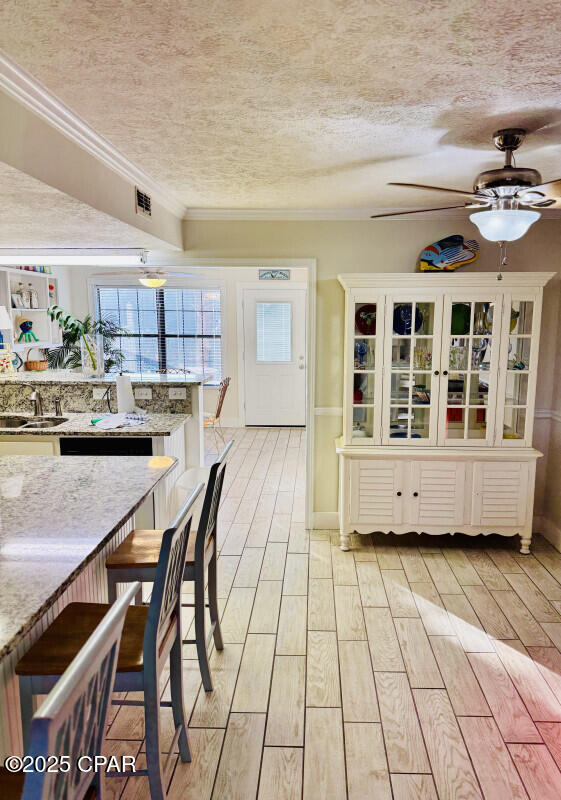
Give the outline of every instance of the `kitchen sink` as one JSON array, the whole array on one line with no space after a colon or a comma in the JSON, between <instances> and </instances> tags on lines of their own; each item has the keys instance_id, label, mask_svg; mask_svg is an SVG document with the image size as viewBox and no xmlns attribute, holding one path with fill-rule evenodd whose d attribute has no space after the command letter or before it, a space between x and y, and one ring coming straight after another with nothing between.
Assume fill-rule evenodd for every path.
<instances>
[{"instance_id":1,"label":"kitchen sink","mask_svg":"<svg viewBox=\"0 0 561 800\"><path fill-rule=\"evenodd\" d=\"M61 417L49 417L45 416L41 417L5 416L0 416L0 431L2 428L19 429L24 430L50 428L58 426L67 421L67 418Z\"/></svg>"}]
</instances>

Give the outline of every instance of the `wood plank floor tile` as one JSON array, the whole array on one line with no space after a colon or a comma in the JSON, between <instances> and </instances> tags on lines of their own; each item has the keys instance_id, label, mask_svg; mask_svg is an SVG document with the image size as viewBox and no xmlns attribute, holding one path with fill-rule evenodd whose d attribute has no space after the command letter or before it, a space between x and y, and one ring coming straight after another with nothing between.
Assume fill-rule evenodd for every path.
<instances>
[{"instance_id":1,"label":"wood plank floor tile","mask_svg":"<svg viewBox=\"0 0 561 800\"><path fill-rule=\"evenodd\" d=\"M424 773L431 772L410 687L405 673L391 672L375 672L375 678L388 761L391 772Z\"/></svg>"},{"instance_id":2,"label":"wood plank floor tile","mask_svg":"<svg viewBox=\"0 0 561 800\"><path fill-rule=\"evenodd\" d=\"M459 797L478 798L482 797L464 742L446 692L438 689L414 689L413 693L423 732L435 782L440 800L446 800Z\"/></svg>"},{"instance_id":3,"label":"wood plank floor tile","mask_svg":"<svg viewBox=\"0 0 561 800\"><path fill-rule=\"evenodd\" d=\"M545 745L529 744L509 744L509 750L531 800L558 800L561 795L561 773Z\"/></svg>"},{"instance_id":4,"label":"wood plank floor tile","mask_svg":"<svg viewBox=\"0 0 561 800\"><path fill-rule=\"evenodd\" d=\"M365 640L366 636L359 590L357 586L334 586L337 632L339 640Z\"/></svg>"},{"instance_id":5,"label":"wood plank floor tile","mask_svg":"<svg viewBox=\"0 0 561 800\"><path fill-rule=\"evenodd\" d=\"M385 545L377 544L374 547L378 563L381 569L397 570L402 569L402 564L397 550L394 545L384 544Z\"/></svg>"},{"instance_id":6,"label":"wood plank floor tile","mask_svg":"<svg viewBox=\"0 0 561 800\"><path fill-rule=\"evenodd\" d=\"M379 711L368 643L364 641L341 641L338 646L339 654L343 715L345 722L380 722Z\"/></svg>"},{"instance_id":7,"label":"wood plank floor tile","mask_svg":"<svg viewBox=\"0 0 561 800\"><path fill-rule=\"evenodd\" d=\"M394 800L438 800L432 775L412 774L392 774L391 778Z\"/></svg>"},{"instance_id":8,"label":"wood plank floor tile","mask_svg":"<svg viewBox=\"0 0 561 800\"><path fill-rule=\"evenodd\" d=\"M342 800L346 797L345 764L341 708L308 708L306 716L303 800Z\"/></svg>"},{"instance_id":9,"label":"wood plank floor tile","mask_svg":"<svg viewBox=\"0 0 561 800\"><path fill-rule=\"evenodd\" d=\"M561 654L557 648L551 647L528 647L527 649L537 668L550 687L559 702L561 703Z\"/></svg>"},{"instance_id":10,"label":"wood plank floor tile","mask_svg":"<svg viewBox=\"0 0 561 800\"><path fill-rule=\"evenodd\" d=\"M389 609L368 607L363 609L372 663L374 671L406 671L392 618Z\"/></svg>"},{"instance_id":11,"label":"wood plank floor tile","mask_svg":"<svg viewBox=\"0 0 561 800\"><path fill-rule=\"evenodd\" d=\"M243 650L243 644L227 644L222 651L214 650L209 660L210 667L213 684L213 691L205 692L201 686L190 722L188 727L197 728L225 728L227 724Z\"/></svg>"},{"instance_id":12,"label":"wood plank floor tile","mask_svg":"<svg viewBox=\"0 0 561 800\"><path fill-rule=\"evenodd\" d=\"M263 753L258 800L300 800L302 795L303 757L303 750L299 748L273 747L265 747Z\"/></svg>"},{"instance_id":13,"label":"wood plank floor tile","mask_svg":"<svg viewBox=\"0 0 561 800\"><path fill-rule=\"evenodd\" d=\"M274 514L271 521L268 541L273 542L288 542L290 529L290 522L291 514Z\"/></svg>"},{"instance_id":14,"label":"wood plank floor tile","mask_svg":"<svg viewBox=\"0 0 561 800\"><path fill-rule=\"evenodd\" d=\"M216 800L253 800L257 795L257 790L265 725L265 714L231 714L228 724L212 797Z\"/></svg>"},{"instance_id":15,"label":"wood plank floor tile","mask_svg":"<svg viewBox=\"0 0 561 800\"><path fill-rule=\"evenodd\" d=\"M244 546L249 533L249 524L243 523L232 523L229 530L221 550L221 555L242 555Z\"/></svg>"},{"instance_id":16,"label":"wood plank floor tile","mask_svg":"<svg viewBox=\"0 0 561 800\"><path fill-rule=\"evenodd\" d=\"M513 573L522 572L522 568L517 562L515 554L506 550L498 548L488 548L484 551L491 559L497 568L503 573Z\"/></svg>"},{"instance_id":17,"label":"wood plank floor tile","mask_svg":"<svg viewBox=\"0 0 561 800\"><path fill-rule=\"evenodd\" d=\"M454 632L458 637L463 647L466 652L494 652L493 646L484 631L478 618L465 595L442 595L442 599L447 610Z\"/></svg>"},{"instance_id":18,"label":"wood plank floor tile","mask_svg":"<svg viewBox=\"0 0 561 800\"><path fill-rule=\"evenodd\" d=\"M260 581L258 584L250 620L248 632L256 634L263 633L276 633L277 629L280 607L282 587L282 580L277 581Z\"/></svg>"},{"instance_id":19,"label":"wood plank floor tile","mask_svg":"<svg viewBox=\"0 0 561 800\"><path fill-rule=\"evenodd\" d=\"M561 722L561 705L524 646L518 640L513 641L497 641L495 644L498 655L510 676L528 711L534 721Z\"/></svg>"},{"instance_id":20,"label":"wood plank floor tile","mask_svg":"<svg viewBox=\"0 0 561 800\"><path fill-rule=\"evenodd\" d=\"M284 577L283 595L306 595L308 582L308 554L299 554L287 553Z\"/></svg>"},{"instance_id":21,"label":"wood plank floor tile","mask_svg":"<svg viewBox=\"0 0 561 800\"><path fill-rule=\"evenodd\" d=\"M388 602L379 566L376 562L365 561L356 563L356 569L359 585L361 600L363 606L379 606L384 607L388 606Z\"/></svg>"},{"instance_id":22,"label":"wood plank floor tile","mask_svg":"<svg viewBox=\"0 0 561 800\"><path fill-rule=\"evenodd\" d=\"M261 580L282 580L284 575L287 544L278 542L268 542L266 546L260 577Z\"/></svg>"},{"instance_id":23,"label":"wood plank floor tile","mask_svg":"<svg viewBox=\"0 0 561 800\"><path fill-rule=\"evenodd\" d=\"M201 728L189 730L189 743L191 754L191 763L184 763L178 760L168 794L168 800L182 800L186 797L195 796L200 800L210 800L224 735L224 729Z\"/></svg>"},{"instance_id":24,"label":"wood plank floor tile","mask_svg":"<svg viewBox=\"0 0 561 800\"><path fill-rule=\"evenodd\" d=\"M309 536L306 530L303 522L294 522L294 515L292 515L288 545L288 553L303 553L305 554L309 552Z\"/></svg>"},{"instance_id":25,"label":"wood plank floor tile","mask_svg":"<svg viewBox=\"0 0 561 800\"><path fill-rule=\"evenodd\" d=\"M471 605L475 611L484 629L489 636L498 639L511 639L516 638L515 632L502 612L499 606L487 588L483 585L465 585L464 591Z\"/></svg>"},{"instance_id":26,"label":"wood plank floor tile","mask_svg":"<svg viewBox=\"0 0 561 800\"><path fill-rule=\"evenodd\" d=\"M544 741L555 761L559 769L561 770L561 723L539 722L536 725Z\"/></svg>"},{"instance_id":27,"label":"wood plank floor tile","mask_svg":"<svg viewBox=\"0 0 561 800\"><path fill-rule=\"evenodd\" d=\"M409 582L430 582L431 579L425 563L417 547L397 547L402 566Z\"/></svg>"},{"instance_id":28,"label":"wood plank floor tile","mask_svg":"<svg viewBox=\"0 0 561 800\"><path fill-rule=\"evenodd\" d=\"M333 582L329 579L310 579L309 584L308 609L308 630L336 630L336 626Z\"/></svg>"},{"instance_id":29,"label":"wood plank floor tile","mask_svg":"<svg viewBox=\"0 0 561 800\"><path fill-rule=\"evenodd\" d=\"M256 590L252 588L233 588L230 593L221 622L221 628L223 639L225 644L236 643L244 643L251 613Z\"/></svg>"},{"instance_id":30,"label":"wood plank floor tile","mask_svg":"<svg viewBox=\"0 0 561 800\"><path fill-rule=\"evenodd\" d=\"M381 724L355 723L345 723L344 728L347 772L348 800L365 800L365 798L376 798L376 800L392 800L392 795L382 733Z\"/></svg>"},{"instance_id":31,"label":"wood plank floor tile","mask_svg":"<svg viewBox=\"0 0 561 800\"><path fill-rule=\"evenodd\" d=\"M309 577L315 579L332 579L331 556L331 546L329 541L312 541L310 545Z\"/></svg>"},{"instance_id":32,"label":"wood plank floor tile","mask_svg":"<svg viewBox=\"0 0 561 800\"><path fill-rule=\"evenodd\" d=\"M513 763L508 750L493 719L489 717L460 717L458 721L478 778L485 797L494 800L527 800L527 796L519 776Z\"/></svg>"},{"instance_id":33,"label":"wood plank floor tile","mask_svg":"<svg viewBox=\"0 0 561 800\"><path fill-rule=\"evenodd\" d=\"M532 554L531 556L520 556L516 562L520 569L524 571L548 600L553 601L561 601L561 585Z\"/></svg>"},{"instance_id":34,"label":"wood plank floor tile","mask_svg":"<svg viewBox=\"0 0 561 800\"><path fill-rule=\"evenodd\" d=\"M454 633L449 616L433 583L421 582L409 584L410 585L416 605L428 635L451 635Z\"/></svg>"},{"instance_id":35,"label":"wood plank floor tile","mask_svg":"<svg viewBox=\"0 0 561 800\"><path fill-rule=\"evenodd\" d=\"M507 742L519 742L530 743L542 741L539 734L498 655L489 653L470 653L468 657L503 738Z\"/></svg>"},{"instance_id":36,"label":"wood plank floor tile","mask_svg":"<svg viewBox=\"0 0 561 800\"><path fill-rule=\"evenodd\" d=\"M561 651L561 623L542 623L541 627L545 632L549 638L555 645ZM541 644L545 646L546 644L550 644L549 640L548 642L524 642L524 644Z\"/></svg>"},{"instance_id":37,"label":"wood plank floor tile","mask_svg":"<svg viewBox=\"0 0 561 800\"><path fill-rule=\"evenodd\" d=\"M306 705L316 707L332 707L341 706L341 699L337 639L334 632L324 631L308 631L308 640L306 695Z\"/></svg>"},{"instance_id":38,"label":"wood plank floor tile","mask_svg":"<svg viewBox=\"0 0 561 800\"><path fill-rule=\"evenodd\" d=\"M516 593L531 612L533 617L539 622L547 622L560 623L561 619L556 611L532 581L526 574L506 574L506 578Z\"/></svg>"},{"instance_id":39,"label":"wood plank floor tile","mask_svg":"<svg viewBox=\"0 0 561 800\"><path fill-rule=\"evenodd\" d=\"M248 548L244 549L233 584L235 588L245 587L256 588L258 583L264 552L264 548Z\"/></svg>"},{"instance_id":40,"label":"wood plank floor tile","mask_svg":"<svg viewBox=\"0 0 561 800\"><path fill-rule=\"evenodd\" d=\"M418 617L419 613L406 577L404 570L382 570L382 577L391 612L393 617Z\"/></svg>"},{"instance_id":41,"label":"wood plank floor tile","mask_svg":"<svg viewBox=\"0 0 561 800\"><path fill-rule=\"evenodd\" d=\"M447 548L442 551L445 558L452 570L458 582L462 586L477 585L482 586L483 582L475 570L465 553L461 550L454 548Z\"/></svg>"},{"instance_id":42,"label":"wood plank floor tile","mask_svg":"<svg viewBox=\"0 0 561 800\"><path fill-rule=\"evenodd\" d=\"M270 526L271 522L271 518L255 518L255 516L251 524L245 546L253 548L265 548L268 540Z\"/></svg>"},{"instance_id":43,"label":"wood plank floor tile","mask_svg":"<svg viewBox=\"0 0 561 800\"><path fill-rule=\"evenodd\" d=\"M232 705L232 712L258 713L267 711L272 670L273 666L276 637L272 634L248 634L246 640Z\"/></svg>"},{"instance_id":44,"label":"wood plank floor tile","mask_svg":"<svg viewBox=\"0 0 561 800\"><path fill-rule=\"evenodd\" d=\"M457 716L466 715L487 716L491 713L465 652L456 636L431 636L430 641L446 687L454 712Z\"/></svg>"},{"instance_id":45,"label":"wood plank floor tile","mask_svg":"<svg viewBox=\"0 0 561 800\"><path fill-rule=\"evenodd\" d=\"M306 647L307 615L307 597L298 595L283 595L282 597L278 628L276 651L277 655L306 655Z\"/></svg>"},{"instance_id":46,"label":"wood plank floor tile","mask_svg":"<svg viewBox=\"0 0 561 800\"><path fill-rule=\"evenodd\" d=\"M331 544L332 567L333 573L333 580L335 585L357 585L357 579L354 556L352 551L341 551L337 542L336 544Z\"/></svg>"},{"instance_id":47,"label":"wood plank floor tile","mask_svg":"<svg viewBox=\"0 0 561 800\"><path fill-rule=\"evenodd\" d=\"M240 559L240 556L226 556L220 555L217 561L217 597L221 599L227 599L237 570Z\"/></svg>"},{"instance_id":48,"label":"wood plank floor tile","mask_svg":"<svg viewBox=\"0 0 561 800\"><path fill-rule=\"evenodd\" d=\"M547 646L552 644L543 626L540 626L532 615L530 611L521 601L513 590L509 591L492 592L495 599L523 644L527 646Z\"/></svg>"},{"instance_id":49,"label":"wood plank floor tile","mask_svg":"<svg viewBox=\"0 0 561 800\"><path fill-rule=\"evenodd\" d=\"M433 581L440 594L462 594L462 589L444 556L439 554L424 554L423 558Z\"/></svg>"},{"instance_id":50,"label":"wood plank floor tile","mask_svg":"<svg viewBox=\"0 0 561 800\"><path fill-rule=\"evenodd\" d=\"M305 656L275 656L265 740L265 745L295 747L303 745L304 731L306 660Z\"/></svg>"},{"instance_id":51,"label":"wood plank floor tile","mask_svg":"<svg viewBox=\"0 0 561 800\"><path fill-rule=\"evenodd\" d=\"M394 622L398 639L400 644L411 688L444 688L444 684L421 620L408 618L395 618Z\"/></svg>"},{"instance_id":52,"label":"wood plank floor tile","mask_svg":"<svg viewBox=\"0 0 561 800\"><path fill-rule=\"evenodd\" d=\"M533 547L533 554L538 561L548 570L557 581L561 583L561 554L556 551L552 548L545 551L538 550Z\"/></svg>"},{"instance_id":53,"label":"wood plank floor tile","mask_svg":"<svg viewBox=\"0 0 561 800\"><path fill-rule=\"evenodd\" d=\"M491 591L498 591L507 590L510 588L508 583L497 567L485 551L481 550L471 549L466 551L466 554L485 585Z\"/></svg>"}]
</instances>

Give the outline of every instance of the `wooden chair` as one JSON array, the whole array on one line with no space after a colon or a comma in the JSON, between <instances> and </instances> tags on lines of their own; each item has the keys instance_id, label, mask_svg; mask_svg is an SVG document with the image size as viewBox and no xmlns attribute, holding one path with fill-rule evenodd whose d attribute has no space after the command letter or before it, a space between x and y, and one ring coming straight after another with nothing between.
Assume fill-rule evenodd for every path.
<instances>
[{"instance_id":1,"label":"wooden chair","mask_svg":"<svg viewBox=\"0 0 561 800\"><path fill-rule=\"evenodd\" d=\"M212 428L217 452L220 452L219 443L220 438L223 447L225 444L225 438L222 429L220 418L223 404L226 393L231 380L231 377L226 377L220 382L219 387L218 396L216 409L214 414L203 413L203 426Z\"/></svg>"},{"instance_id":2,"label":"wooden chair","mask_svg":"<svg viewBox=\"0 0 561 800\"><path fill-rule=\"evenodd\" d=\"M195 603L181 603L185 607L195 607L195 639L183 639L184 644L196 644L201 676L205 691L212 691L212 684L207 649L212 636L217 650L223 650L217 599L217 546L216 541L217 519L225 473L227 455L234 442L230 441L210 468L202 510L197 530L191 532L186 557L183 580L194 582ZM151 582L154 578L162 537L162 530L133 530L106 561L109 599L116 597L116 584L130 581ZM211 625L207 641L205 618L205 607L209 609ZM205 578L208 574L208 606L205 602Z\"/></svg>"},{"instance_id":3,"label":"wooden chair","mask_svg":"<svg viewBox=\"0 0 561 800\"><path fill-rule=\"evenodd\" d=\"M107 715L114 683L120 640L127 610L138 588L133 584L109 609L70 664L31 720L29 755L32 759L64 756L68 758L68 771L48 772L10 773L4 768L0 770L0 797L4 800L81 800L104 797L103 786L104 776L102 771L78 771L75 754L92 758L102 754Z\"/></svg>"},{"instance_id":4,"label":"wooden chair","mask_svg":"<svg viewBox=\"0 0 561 800\"><path fill-rule=\"evenodd\" d=\"M130 606L126 614L117 663L114 692L144 692L144 701L126 699L112 702L122 705L144 706L147 770L135 770L134 776L148 776L151 800L165 800L168 771L177 743L182 761L190 761L186 722L183 703L181 648L181 588L194 502L204 487L200 483L189 496L169 528L162 533L150 606ZM110 606L96 603L70 603L16 665L16 673L19 677L24 741L31 722L33 695L49 692ZM159 706L172 707L175 732L163 770L161 760ZM169 658L171 702L160 701L159 678ZM120 773L112 770L107 776L122 777Z\"/></svg>"}]
</instances>

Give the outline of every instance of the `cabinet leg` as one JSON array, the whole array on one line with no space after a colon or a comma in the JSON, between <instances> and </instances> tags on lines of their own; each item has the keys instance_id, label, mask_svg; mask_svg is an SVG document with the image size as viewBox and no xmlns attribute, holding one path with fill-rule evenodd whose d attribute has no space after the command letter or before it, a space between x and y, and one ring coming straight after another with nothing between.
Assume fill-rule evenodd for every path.
<instances>
[{"instance_id":1,"label":"cabinet leg","mask_svg":"<svg viewBox=\"0 0 561 800\"><path fill-rule=\"evenodd\" d=\"M351 541L350 534L340 533L340 549L343 551L349 551L351 548Z\"/></svg>"},{"instance_id":2,"label":"cabinet leg","mask_svg":"<svg viewBox=\"0 0 561 800\"><path fill-rule=\"evenodd\" d=\"M521 537L521 544L520 553L523 554L530 554L531 535L528 537Z\"/></svg>"}]
</instances>

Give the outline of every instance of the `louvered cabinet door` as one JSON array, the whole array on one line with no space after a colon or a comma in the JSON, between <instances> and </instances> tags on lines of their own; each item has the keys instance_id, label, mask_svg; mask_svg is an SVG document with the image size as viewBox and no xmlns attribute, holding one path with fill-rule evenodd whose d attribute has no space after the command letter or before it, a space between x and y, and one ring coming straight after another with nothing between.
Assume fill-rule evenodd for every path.
<instances>
[{"instance_id":1,"label":"louvered cabinet door","mask_svg":"<svg viewBox=\"0 0 561 800\"><path fill-rule=\"evenodd\" d=\"M409 518L405 521L421 525L460 525L465 522L466 472L465 461L435 461L412 461L411 466L411 476L407 505Z\"/></svg>"},{"instance_id":2,"label":"louvered cabinet door","mask_svg":"<svg viewBox=\"0 0 561 800\"><path fill-rule=\"evenodd\" d=\"M352 460L351 467L351 521L356 524L360 523L384 526L401 523L403 519L403 506L406 495L406 471L409 465L402 460L373 460Z\"/></svg>"},{"instance_id":3,"label":"louvered cabinet door","mask_svg":"<svg viewBox=\"0 0 561 800\"><path fill-rule=\"evenodd\" d=\"M474 488L472 502L472 524L480 526L512 527L525 524L528 513L528 492L533 493L533 486L529 487L529 467L527 462L474 462Z\"/></svg>"}]
</instances>

